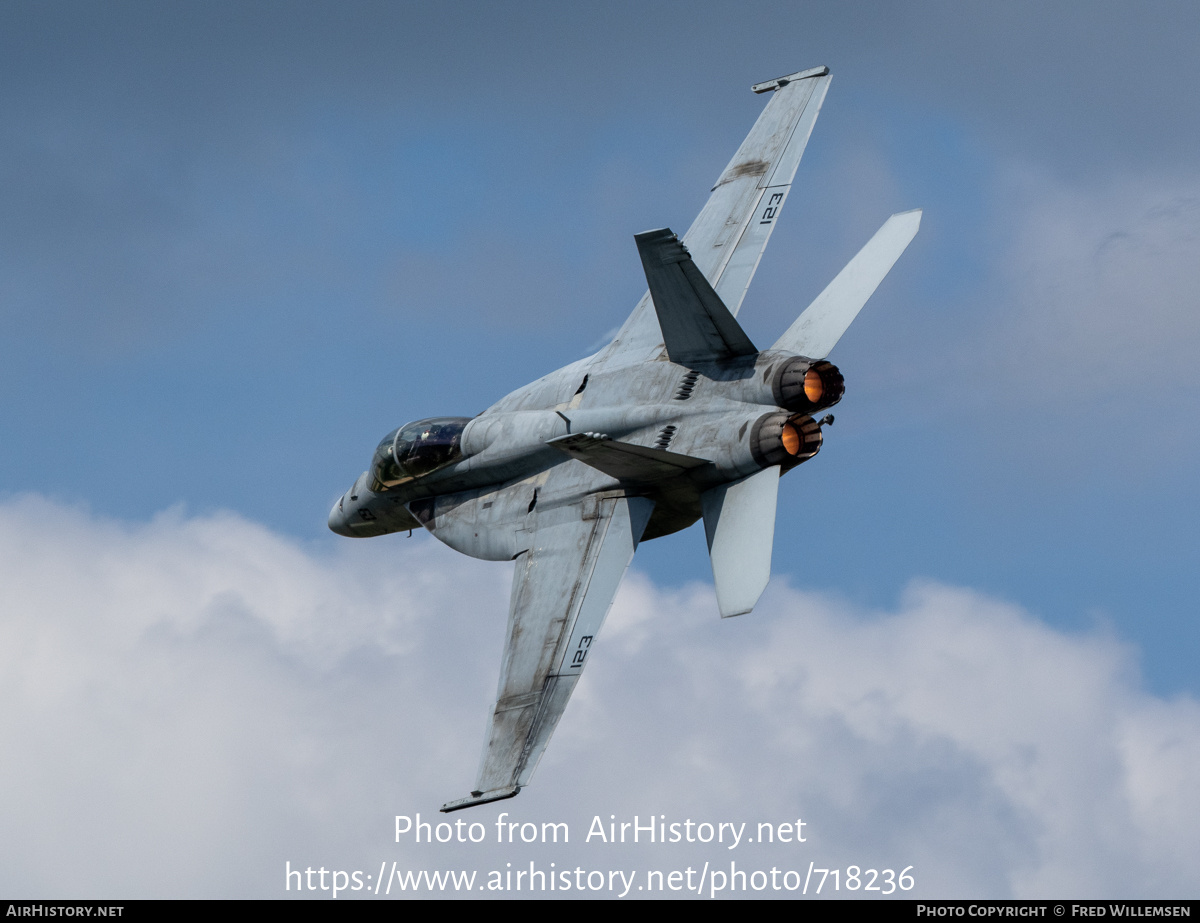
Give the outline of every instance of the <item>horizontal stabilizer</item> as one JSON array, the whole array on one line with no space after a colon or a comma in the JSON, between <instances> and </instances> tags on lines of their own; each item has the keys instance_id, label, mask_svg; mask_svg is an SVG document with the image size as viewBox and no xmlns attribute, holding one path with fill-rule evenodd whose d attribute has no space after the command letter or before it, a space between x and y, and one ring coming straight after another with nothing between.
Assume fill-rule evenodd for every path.
<instances>
[{"instance_id":1,"label":"horizontal stabilizer","mask_svg":"<svg viewBox=\"0 0 1200 923\"><path fill-rule=\"evenodd\" d=\"M769 582L780 469L774 466L738 481L710 489L701 495L703 516L719 610L722 618L745 614L751 611Z\"/></svg>"},{"instance_id":2,"label":"horizontal stabilizer","mask_svg":"<svg viewBox=\"0 0 1200 923\"><path fill-rule=\"evenodd\" d=\"M818 359L826 357L915 236L919 228L922 212L918 209L893 215L826 288L775 343L774 349Z\"/></svg>"},{"instance_id":3,"label":"horizontal stabilizer","mask_svg":"<svg viewBox=\"0 0 1200 923\"><path fill-rule=\"evenodd\" d=\"M605 435L593 433L578 433L555 438L546 443L612 477L625 482L650 482L678 475L690 469L709 464L707 460L653 448L616 441Z\"/></svg>"},{"instance_id":4,"label":"horizontal stabilizer","mask_svg":"<svg viewBox=\"0 0 1200 923\"><path fill-rule=\"evenodd\" d=\"M757 350L706 278L695 265L687 250L670 229L660 229L635 235L666 350L672 362L687 364L754 354Z\"/></svg>"},{"instance_id":5,"label":"horizontal stabilizer","mask_svg":"<svg viewBox=\"0 0 1200 923\"><path fill-rule=\"evenodd\" d=\"M448 802L443 805L439 812L446 813L491 802L515 797L520 791L520 786L509 786L485 792L473 793L468 797Z\"/></svg>"}]
</instances>

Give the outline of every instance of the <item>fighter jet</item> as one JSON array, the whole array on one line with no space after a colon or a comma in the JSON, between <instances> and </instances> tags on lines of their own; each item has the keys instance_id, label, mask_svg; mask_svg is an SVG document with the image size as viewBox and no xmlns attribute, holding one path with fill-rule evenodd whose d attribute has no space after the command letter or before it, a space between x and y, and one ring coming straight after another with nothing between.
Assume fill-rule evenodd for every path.
<instances>
[{"instance_id":1,"label":"fighter jet","mask_svg":"<svg viewBox=\"0 0 1200 923\"><path fill-rule=\"evenodd\" d=\"M649 289L607 347L513 392L475 417L434 417L403 425L381 439L366 470L332 509L328 526L338 534L359 538L422 528L455 550L481 559L516 562L499 685L475 786L469 796L444 804L445 812L512 797L528 784L584 668L638 544L704 522L720 616L750 613L769 581L779 477L818 454L829 417L815 418L843 397L844 377L826 357L919 229L919 209L894 215L769 349L758 349L734 319L782 209L832 76L821 66L755 85L771 98L728 166L720 174L702 211L682 239L666 227L634 235Z\"/></svg>"}]
</instances>

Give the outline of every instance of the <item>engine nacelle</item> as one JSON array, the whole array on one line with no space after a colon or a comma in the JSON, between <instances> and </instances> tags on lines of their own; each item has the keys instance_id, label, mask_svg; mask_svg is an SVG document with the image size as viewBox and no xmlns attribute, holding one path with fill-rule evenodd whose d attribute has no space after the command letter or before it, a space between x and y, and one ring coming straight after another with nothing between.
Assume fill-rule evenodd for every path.
<instances>
[{"instance_id":1,"label":"engine nacelle","mask_svg":"<svg viewBox=\"0 0 1200 923\"><path fill-rule=\"evenodd\" d=\"M823 438L820 425L811 416L803 414L772 413L760 417L755 423L750 436L750 449L755 461L764 468L779 465L784 473L816 455L822 446Z\"/></svg>"},{"instance_id":2,"label":"engine nacelle","mask_svg":"<svg viewBox=\"0 0 1200 923\"><path fill-rule=\"evenodd\" d=\"M834 405L841 399L845 391L844 379L837 367L826 360L813 360L798 356L793 356L782 363L775 373L772 382L773 396L778 406L797 413L813 413Z\"/></svg>"}]
</instances>

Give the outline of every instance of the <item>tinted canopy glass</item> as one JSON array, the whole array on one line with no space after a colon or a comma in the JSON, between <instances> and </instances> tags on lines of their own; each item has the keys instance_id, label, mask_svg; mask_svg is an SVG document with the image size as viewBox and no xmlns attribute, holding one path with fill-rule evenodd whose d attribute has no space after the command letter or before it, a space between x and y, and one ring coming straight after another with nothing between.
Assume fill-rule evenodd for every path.
<instances>
[{"instance_id":1,"label":"tinted canopy glass","mask_svg":"<svg viewBox=\"0 0 1200 923\"><path fill-rule=\"evenodd\" d=\"M410 423L391 432L379 444L371 461L372 489L378 492L429 473L450 463L461 457L460 441L462 433L470 418L449 417L424 419Z\"/></svg>"}]
</instances>

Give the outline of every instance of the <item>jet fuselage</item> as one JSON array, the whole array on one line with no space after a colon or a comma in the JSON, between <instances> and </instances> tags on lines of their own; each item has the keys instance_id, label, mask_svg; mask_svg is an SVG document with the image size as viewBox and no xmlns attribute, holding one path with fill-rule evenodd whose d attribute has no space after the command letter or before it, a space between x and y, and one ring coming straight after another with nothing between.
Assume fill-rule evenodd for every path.
<instances>
[{"instance_id":1,"label":"jet fuselage","mask_svg":"<svg viewBox=\"0 0 1200 923\"><path fill-rule=\"evenodd\" d=\"M397 428L378 443L368 468L331 510L328 527L339 534L363 538L422 527L448 546L479 559L516 561L497 696L476 782L470 796L443 805L447 812L514 796L528 782L565 708L639 542L704 522L718 610L723 618L750 613L769 582L779 476L818 453L828 417L814 417L843 397L843 377L826 357L919 229L920 211L895 214L768 350L757 349L735 318L784 204L831 79L827 68L817 67L753 86L771 99L712 189L708 201L682 240L665 228L634 235L649 289L612 341L601 351L518 389L475 417L428 418Z\"/></svg>"},{"instance_id":2,"label":"jet fuselage","mask_svg":"<svg viewBox=\"0 0 1200 923\"><path fill-rule=\"evenodd\" d=\"M330 510L329 526L336 533L353 537L375 536L424 526L458 550L492 559L494 554L477 554L487 543L458 547L452 536L438 533L436 517L420 519L429 499L469 492L484 499L475 521L486 529L489 520L511 522L510 512L500 493L523 489L526 506L532 501L533 480L548 468L573 462L551 442L571 434L596 433L621 442L699 459L705 463L663 477L605 479L593 485L593 492L621 491L653 498L657 505L642 541L693 525L701 516L700 495L707 489L778 464L786 471L816 454L822 442L810 414L836 404L842 393L841 376L832 365L777 351L767 351L752 356L688 367L661 359L633 366L605 367L596 356L577 362L511 393L489 409L464 424L453 462L387 487L368 469ZM803 381L812 368L819 367L816 384ZM801 439L789 438L793 429L802 433Z\"/></svg>"}]
</instances>

